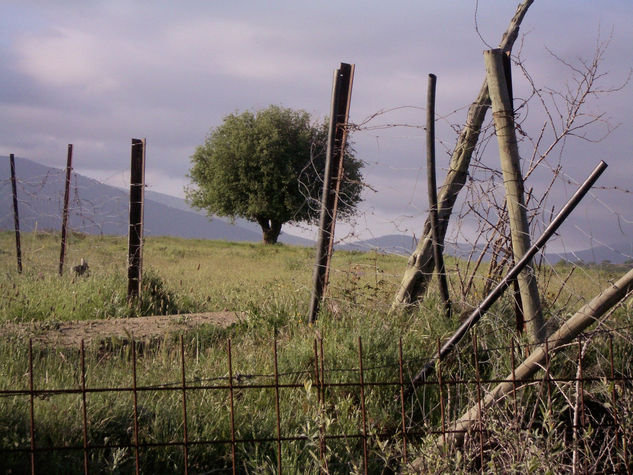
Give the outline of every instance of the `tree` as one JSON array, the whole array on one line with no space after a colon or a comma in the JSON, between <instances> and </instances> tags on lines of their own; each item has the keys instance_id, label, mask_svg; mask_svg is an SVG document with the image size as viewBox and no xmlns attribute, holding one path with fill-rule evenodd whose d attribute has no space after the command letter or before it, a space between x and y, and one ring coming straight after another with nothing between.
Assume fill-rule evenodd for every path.
<instances>
[{"instance_id":1,"label":"tree","mask_svg":"<svg viewBox=\"0 0 633 475\"><path fill-rule=\"evenodd\" d=\"M211 130L203 145L198 147L192 157L192 165L189 175L195 186L186 190L188 201L197 209L205 209L208 213L232 218L241 217L261 225L264 244L276 244L283 224L301 222L314 223L319 216L327 139L327 122L312 125L309 113L275 106L254 112L227 115L220 126ZM338 213L343 218L352 216L359 202L362 188L361 161L355 158L352 145L346 147L344 163L345 174L342 182Z\"/></svg>"}]
</instances>

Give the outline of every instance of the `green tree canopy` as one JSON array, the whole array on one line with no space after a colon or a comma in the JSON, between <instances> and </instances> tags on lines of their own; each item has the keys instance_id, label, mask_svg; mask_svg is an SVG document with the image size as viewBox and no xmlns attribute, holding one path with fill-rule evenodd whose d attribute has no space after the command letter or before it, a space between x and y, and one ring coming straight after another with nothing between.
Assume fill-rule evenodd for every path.
<instances>
[{"instance_id":1,"label":"green tree canopy","mask_svg":"<svg viewBox=\"0 0 633 475\"><path fill-rule=\"evenodd\" d=\"M188 201L196 208L206 210L209 215L240 217L256 222L262 227L264 243L275 243L285 222L315 222L319 215L327 142L327 123L312 124L308 112L272 106L254 113L249 111L228 115L220 126L211 130L203 145L199 146L191 158L192 164L189 175L194 185L186 190ZM353 147L347 145L338 211L342 218L352 216L360 199L362 162L354 157Z\"/></svg>"}]
</instances>

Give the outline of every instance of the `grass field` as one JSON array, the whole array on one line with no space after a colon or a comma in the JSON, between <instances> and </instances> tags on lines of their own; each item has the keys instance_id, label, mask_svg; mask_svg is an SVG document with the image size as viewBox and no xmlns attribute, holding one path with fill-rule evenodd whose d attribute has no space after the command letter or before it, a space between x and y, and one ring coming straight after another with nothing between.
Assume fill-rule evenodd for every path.
<instances>
[{"instance_id":1,"label":"grass field","mask_svg":"<svg viewBox=\"0 0 633 475\"><path fill-rule=\"evenodd\" d=\"M401 337L408 373L417 371L438 344L459 325L459 319L445 320L434 286L420 307L411 312L388 312L407 260L403 257L369 253L335 252L329 298L316 326L305 324L315 251L299 247L160 238L147 238L144 253L144 303L131 307L126 302L126 238L71 235L65 276L58 277L59 235L52 232L23 235L23 274L16 273L13 233L0 233L0 262L5 270L0 277L0 322L41 322L51 327L62 321L232 310L245 312L245 318L229 328L205 326L183 334L188 379L199 382L227 376L227 340L231 338L234 374L265 375L273 374L272 345L275 338L279 348L279 369L288 384L299 384L301 388L281 391L280 411L285 434L304 434L308 440L284 443L282 457L286 473L319 473L319 424L330 433L358 433L361 416L357 392L344 388L327 390L327 406L318 404L316 387L311 386L315 338L322 338L328 381L350 377L344 370L358 368L358 337L362 338L367 378L373 381L395 381L398 376L398 342ZM578 390L572 382L558 382L551 387L535 383L519 391L520 420L525 429L511 429L511 402L497 406L489 417L484 464L489 469L504 472L543 471L545 460L555 473L569 470L572 463L568 416ZM505 296L478 325L480 357L476 368L468 342L446 364L444 377L458 380L503 378L511 368L509 343L525 344L525 338L514 335L513 303ZM560 286L572 269L567 265L541 268L539 277L547 316L555 327L623 271L614 267L577 267L563 288ZM381 437L382 432L397 433L401 419L399 403L392 388L373 387L366 392L371 474L397 470L402 454L399 436ZM36 439L39 446L82 445L80 395L63 394L35 400ZM129 393L103 392L88 394L89 442L94 445L121 445L131 440L131 406ZM139 397L139 438L145 442L176 442L183 439L181 396L179 391L144 391ZM130 384L130 341L109 339L86 349L86 383L88 387L122 387ZM189 440L229 439L227 391L196 391L187 396ZM179 334L146 341L138 358L139 385L173 384L181 379ZM78 349L34 346L34 387L41 389L79 387ZM239 437L276 437L274 402L270 389L241 391L237 402L235 426ZM428 471L445 472L473 471L481 464L478 443L443 457L430 435L409 438L409 457L421 456ZM584 371L597 379L582 388L588 403L611 414L614 383L600 379L608 372L609 340L598 335L586 351ZM29 396L4 396L0 402L0 448L29 448ZM17 336L7 336L0 350L0 389L28 389L28 342ZM406 412L413 431L424 432L441 426L438 387L428 385L412 398ZM612 314L608 327L617 328L613 356L620 375L631 377L631 305L626 303ZM362 447L358 440L343 439L327 444L330 473L361 473ZM239 469L245 473L274 473L276 465L276 445L272 443L238 445ZM197 473L220 473L232 466L227 446L192 445L189 454L190 469ZM127 447L90 450L91 471L126 473L134 469L134 455ZM182 447L147 448L140 456L143 473L183 471ZM590 443L597 429L586 426L577 438L586 463L601 467L621 467L626 453L609 447L595 450ZM38 455L36 463L48 473L83 471L82 452L48 452ZM477 399L475 385L455 385L442 394L447 420L454 420ZM463 262L447 259L456 308L466 311L479 301L483 278L477 277L472 294L457 298ZM576 375L574 348L552 363L552 372L568 378ZM17 473L30 468L28 452L3 454L0 465ZM617 386L617 412L622 426L633 414L630 390ZM84 257L90 265L90 276L77 278L68 269ZM619 438L633 437L625 431Z\"/></svg>"}]
</instances>

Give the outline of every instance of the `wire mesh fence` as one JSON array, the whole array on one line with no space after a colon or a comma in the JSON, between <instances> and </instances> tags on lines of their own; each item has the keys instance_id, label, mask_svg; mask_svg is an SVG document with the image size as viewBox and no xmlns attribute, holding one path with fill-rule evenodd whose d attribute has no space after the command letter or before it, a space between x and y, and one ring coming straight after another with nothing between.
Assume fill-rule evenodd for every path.
<instances>
[{"instance_id":1,"label":"wire mesh fence","mask_svg":"<svg viewBox=\"0 0 633 475\"><path fill-rule=\"evenodd\" d=\"M426 467L430 456L445 453L441 443L454 432L451 422L470 406L480 404L484 395L497 383L510 382L515 386L510 396L489 408L480 408L480 417L468 432L463 452L465 467L482 470L488 467L502 468L507 459L523 455L509 452L551 444L549 457L563 457L559 466L592 473L630 471L631 415L631 327L602 329L584 335L566 347L561 358L549 358L540 376L523 381L501 378L490 370L501 359L513 375L515 368L532 348L513 342L507 346L488 348L476 334L458 357L437 362L435 376L423 381L411 396L404 398L416 369L424 362L419 358L409 359L401 341L392 341L394 360L377 365L375 355L365 353L361 337L356 340L357 365L338 367L336 355L324 355L323 339L315 339L306 366L294 366L285 360L276 340L269 342L268 356L271 373L248 373L230 339L217 344L223 347L225 371L214 375L197 373L195 348L185 344L183 336L172 348L169 376L149 375L139 365L150 351L139 342L129 341L122 358L117 384L100 385L99 365L88 364L84 344L61 355L65 384L48 380L52 369L41 364L48 350L29 343L22 385L0 390L4 410L23 422L15 427L16 442L4 439L1 449L4 468L38 473L51 470L51 460L73 472L102 471L119 456L119 466L139 473L152 468L154 458L180 471L242 472L265 460L270 470L279 473L301 469L297 462L305 463L308 472L342 473L353 467L362 473L374 473L380 468ZM100 429L113 414L108 414L104 405L124 406L122 428L99 440ZM51 430L48 411L63 411L64 426ZM201 431L201 424L222 421L209 431ZM157 426L156 420L171 420L169 430ZM169 399L169 404L150 404L158 398ZM110 357L102 351L101 360ZM514 445L523 439L524 447Z\"/></svg>"}]
</instances>

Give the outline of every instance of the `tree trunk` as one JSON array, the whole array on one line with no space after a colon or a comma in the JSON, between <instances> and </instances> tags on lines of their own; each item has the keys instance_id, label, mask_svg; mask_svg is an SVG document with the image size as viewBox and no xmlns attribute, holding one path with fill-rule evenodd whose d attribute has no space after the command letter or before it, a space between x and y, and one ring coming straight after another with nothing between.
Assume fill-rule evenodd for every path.
<instances>
[{"instance_id":1,"label":"tree trunk","mask_svg":"<svg viewBox=\"0 0 633 475\"><path fill-rule=\"evenodd\" d=\"M262 229L263 235L263 243L267 245L270 244L276 244L283 224L275 220L261 217L256 217L258 223Z\"/></svg>"},{"instance_id":2,"label":"tree trunk","mask_svg":"<svg viewBox=\"0 0 633 475\"><path fill-rule=\"evenodd\" d=\"M457 197L465 183L472 154L478 139L479 135L490 101L487 84L485 80L475 102L470 106L466 123L461 132L452 155L448 173L438 199L438 229L437 238L438 242L443 244L449 220ZM425 291L433 272L434 266L432 239L430 222L427 217L423 230L422 236L416 249L410 257L399 289L392 304L392 310L398 307L414 304ZM505 33L499 46L503 51L510 51L518 35L520 24L533 0L526 0L520 4Z\"/></svg>"}]
</instances>

